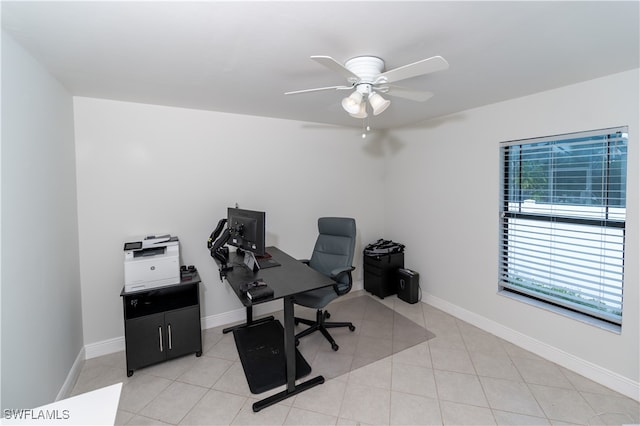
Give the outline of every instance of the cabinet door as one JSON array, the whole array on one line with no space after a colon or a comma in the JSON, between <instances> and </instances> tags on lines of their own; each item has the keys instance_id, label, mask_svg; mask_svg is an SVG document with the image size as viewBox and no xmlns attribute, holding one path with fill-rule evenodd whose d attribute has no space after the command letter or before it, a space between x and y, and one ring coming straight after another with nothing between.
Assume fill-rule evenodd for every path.
<instances>
[{"instance_id":1,"label":"cabinet door","mask_svg":"<svg viewBox=\"0 0 640 426\"><path fill-rule=\"evenodd\" d=\"M193 307L170 311L165 314L165 322L167 338L167 346L168 350L167 357L171 358L193 353L200 354L202 350L201 339L200 315L198 305Z\"/></svg>"},{"instance_id":2,"label":"cabinet door","mask_svg":"<svg viewBox=\"0 0 640 426\"><path fill-rule=\"evenodd\" d=\"M125 332L126 346L127 368L130 371L165 360L167 352L167 347L166 336L164 328L164 313L159 313L125 321Z\"/></svg>"}]
</instances>

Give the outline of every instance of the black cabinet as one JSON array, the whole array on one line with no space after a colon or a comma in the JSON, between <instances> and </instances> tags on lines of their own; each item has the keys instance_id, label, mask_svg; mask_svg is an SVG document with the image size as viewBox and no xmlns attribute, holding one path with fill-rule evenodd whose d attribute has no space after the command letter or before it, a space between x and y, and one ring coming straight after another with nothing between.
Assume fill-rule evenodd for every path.
<instances>
[{"instance_id":1,"label":"black cabinet","mask_svg":"<svg viewBox=\"0 0 640 426\"><path fill-rule=\"evenodd\" d=\"M199 290L199 276L197 271L183 276L181 283L137 292L122 292L125 332L127 375L131 376L136 369L181 356L194 353L199 357L202 353L202 341L200 321Z\"/></svg>"},{"instance_id":2,"label":"black cabinet","mask_svg":"<svg viewBox=\"0 0 640 426\"><path fill-rule=\"evenodd\" d=\"M391 295L396 294L397 290L397 270L404 267L404 252L388 254L371 256L365 253L363 257L364 261L364 289L369 292L381 298Z\"/></svg>"}]
</instances>

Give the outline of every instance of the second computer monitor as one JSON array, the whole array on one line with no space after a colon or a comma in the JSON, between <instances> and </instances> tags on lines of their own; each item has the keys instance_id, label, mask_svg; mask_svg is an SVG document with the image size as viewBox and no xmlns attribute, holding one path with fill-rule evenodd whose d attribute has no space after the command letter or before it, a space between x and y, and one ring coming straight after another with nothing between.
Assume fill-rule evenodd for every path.
<instances>
[{"instance_id":1,"label":"second computer monitor","mask_svg":"<svg viewBox=\"0 0 640 426\"><path fill-rule=\"evenodd\" d=\"M253 253L258 256L265 256L265 235L266 231L265 224L265 212L233 208L228 208L227 225L230 232L230 237L228 244Z\"/></svg>"}]
</instances>

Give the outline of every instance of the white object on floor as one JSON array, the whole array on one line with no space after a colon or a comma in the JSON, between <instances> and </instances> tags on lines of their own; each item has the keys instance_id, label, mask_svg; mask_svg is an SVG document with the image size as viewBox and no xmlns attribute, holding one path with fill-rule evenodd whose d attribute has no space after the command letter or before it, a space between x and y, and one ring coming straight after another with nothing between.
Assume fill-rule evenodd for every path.
<instances>
[{"instance_id":1,"label":"white object on floor","mask_svg":"<svg viewBox=\"0 0 640 426\"><path fill-rule=\"evenodd\" d=\"M31 409L4 409L0 424L5 425L114 425L122 387L122 382L114 385L109 386L39 407Z\"/></svg>"}]
</instances>

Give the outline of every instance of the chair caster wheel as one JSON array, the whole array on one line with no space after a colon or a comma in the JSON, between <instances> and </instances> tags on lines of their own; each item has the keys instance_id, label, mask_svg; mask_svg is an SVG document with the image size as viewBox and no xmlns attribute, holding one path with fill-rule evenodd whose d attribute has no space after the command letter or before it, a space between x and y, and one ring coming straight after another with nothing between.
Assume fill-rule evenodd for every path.
<instances>
[{"instance_id":1,"label":"chair caster wheel","mask_svg":"<svg viewBox=\"0 0 640 426\"><path fill-rule=\"evenodd\" d=\"M336 343L332 343L331 348L332 346L333 351L338 351L339 347Z\"/></svg>"},{"instance_id":2,"label":"chair caster wheel","mask_svg":"<svg viewBox=\"0 0 640 426\"><path fill-rule=\"evenodd\" d=\"M325 311L325 319L329 319L331 316L331 314L327 311Z\"/></svg>"},{"instance_id":3,"label":"chair caster wheel","mask_svg":"<svg viewBox=\"0 0 640 426\"><path fill-rule=\"evenodd\" d=\"M351 325L348 327L351 332L355 331L355 326Z\"/></svg>"},{"instance_id":4,"label":"chair caster wheel","mask_svg":"<svg viewBox=\"0 0 640 426\"><path fill-rule=\"evenodd\" d=\"M295 342L295 346L298 347L300 342L299 339L296 339Z\"/></svg>"},{"instance_id":5,"label":"chair caster wheel","mask_svg":"<svg viewBox=\"0 0 640 426\"><path fill-rule=\"evenodd\" d=\"M128 370L127 373L127 377L131 377L134 373L133 370Z\"/></svg>"}]
</instances>

